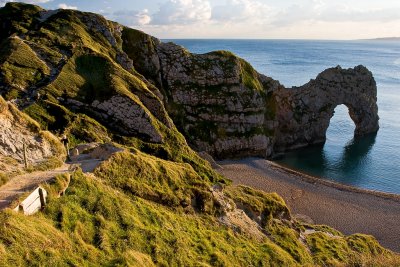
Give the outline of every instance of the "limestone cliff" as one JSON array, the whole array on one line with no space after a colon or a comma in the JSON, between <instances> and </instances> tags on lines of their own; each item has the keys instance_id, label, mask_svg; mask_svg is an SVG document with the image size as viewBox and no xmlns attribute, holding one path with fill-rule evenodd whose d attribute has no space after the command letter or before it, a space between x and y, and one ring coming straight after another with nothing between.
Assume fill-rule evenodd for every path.
<instances>
[{"instance_id":1,"label":"limestone cliff","mask_svg":"<svg viewBox=\"0 0 400 267\"><path fill-rule=\"evenodd\" d=\"M277 104L276 111L276 120L278 124L275 133L274 152L305 146L312 144L325 142L327 128L337 106L343 104L347 106L349 110L349 114L355 125L355 136L363 135L377 131L379 127L378 123L377 90L376 84L371 72L366 68L362 66L358 66L353 69L343 69L339 66L335 68L328 69L319 74L316 79L300 87L295 87L290 89L282 88L275 91L273 96Z\"/></svg>"},{"instance_id":2,"label":"limestone cliff","mask_svg":"<svg viewBox=\"0 0 400 267\"><path fill-rule=\"evenodd\" d=\"M146 34L106 20L99 15L69 11L48 11L30 7L25 12L30 15L21 17L19 28L7 22L18 14L16 5L8 4L2 11L2 51L0 83L0 90L7 99L14 99L31 115L56 130L64 131L71 123L56 123L48 119L46 112L55 108L83 113L95 119L118 135L136 137L146 142L161 144L175 126L183 134L190 145L197 151L205 151L218 158L249 156L269 157L293 148L324 142L327 128L336 106L342 104L346 105L356 126L356 135L362 135L379 130L376 100L376 84L372 75L365 67L360 66L345 71L338 67L324 71L314 80L298 88L285 88L277 81L256 72L250 64L229 52L219 51L201 55L193 54L178 45L163 42Z\"/></svg>"},{"instance_id":3,"label":"limestone cliff","mask_svg":"<svg viewBox=\"0 0 400 267\"><path fill-rule=\"evenodd\" d=\"M106 20L98 15L67 10L49 11L28 5L8 4L1 11L0 22L2 34L2 53L0 63L0 92L7 99L15 99L19 107L54 131L63 131L73 123L74 118L70 118L68 111L85 113L119 134L130 136L138 136L144 140L156 143L162 142L162 128L171 128L173 125L160 99L160 92L132 67L132 61L122 49L121 36L122 26ZM14 29L15 23L10 23L15 17L19 18L18 27ZM20 18L20 9L26 14ZM48 117L48 113L53 113L53 118ZM54 109L59 110L54 114Z\"/></svg>"},{"instance_id":4,"label":"limestone cliff","mask_svg":"<svg viewBox=\"0 0 400 267\"><path fill-rule=\"evenodd\" d=\"M324 142L327 128L336 106L344 103L349 109L350 116L356 125L355 135L362 135L378 131L377 87L372 73L362 66L344 70L338 67L325 70L315 79L300 87L285 88L277 81L258 73L245 61L226 51L217 51L202 55L191 54L182 47L171 43L163 43L145 34L125 28L122 37L125 46L136 52L127 54L133 59L135 67L152 80L164 93L168 111L174 122L196 150L205 151L219 158L247 156L256 156L269 157L276 153L313 144Z\"/></svg>"},{"instance_id":5,"label":"limestone cliff","mask_svg":"<svg viewBox=\"0 0 400 267\"><path fill-rule=\"evenodd\" d=\"M39 125L25 114L19 111L15 106L10 103L6 103L0 95L0 168L0 175L11 175L23 167L24 157L24 144L26 148L26 154L29 165L33 166L44 163L49 159L53 157L63 157L66 153L60 141L55 136L48 132L41 130Z\"/></svg>"}]
</instances>

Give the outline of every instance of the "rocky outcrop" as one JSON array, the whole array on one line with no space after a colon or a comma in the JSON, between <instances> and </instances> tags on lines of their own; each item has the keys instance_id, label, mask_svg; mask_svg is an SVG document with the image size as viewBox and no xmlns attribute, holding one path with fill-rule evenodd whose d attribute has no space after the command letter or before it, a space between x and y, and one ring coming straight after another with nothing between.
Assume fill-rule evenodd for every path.
<instances>
[{"instance_id":1,"label":"rocky outcrop","mask_svg":"<svg viewBox=\"0 0 400 267\"><path fill-rule=\"evenodd\" d=\"M130 43L126 37L122 36L125 46L136 46L135 51L140 49L139 44L145 50L136 62L144 62L143 54L148 56L146 63L136 67L148 76L164 93L169 113L177 126L196 150L205 151L218 158L249 156L257 156L270 157L277 153L313 144L325 142L327 127L337 105L345 104L349 109L350 116L356 125L355 136L378 131L377 96L376 84L371 72L362 66L346 70L336 67L324 71L315 79L300 87L284 88L279 82L258 73L245 61L226 51L219 51L201 55L192 54L183 48L172 43L162 43L138 31L135 42Z\"/></svg>"},{"instance_id":2,"label":"rocky outcrop","mask_svg":"<svg viewBox=\"0 0 400 267\"><path fill-rule=\"evenodd\" d=\"M155 125L152 121L151 115L148 113L144 107L127 97L119 96L114 96L111 98L103 102L96 100L92 103L92 107L99 111L104 118L104 119L109 121L109 125L114 128L127 135L144 135L147 140L148 137L150 141L158 143L162 141L162 137L155 127Z\"/></svg>"},{"instance_id":3,"label":"rocky outcrop","mask_svg":"<svg viewBox=\"0 0 400 267\"><path fill-rule=\"evenodd\" d=\"M160 65L164 87L166 92L168 109L175 123L195 148L200 151L206 151L211 154L220 157L255 155L263 155L270 146L270 137L266 134L264 125L265 117L265 110L268 104L265 97L266 93L258 79L253 76L257 74L249 64L228 52L215 52L204 55L192 55L179 46L170 43L160 45L159 50Z\"/></svg>"},{"instance_id":4,"label":"rocky outcrop","mask_svg":"<svg viewBox=\"0 0 400 267\"><path fill-rule=\"evenodd\" d=\"M1 96L0 97L0 162L4 162L5 158L13 159L19 162L23 162L24 145L26 146L27 158L30 163L33 164L39 163L50 157L57 156L61 156L66 153L61 143L51 133L40 131L38 124L17 110L12 104L5 102Z\"/></svg>"},{"instance_id":5,"label":"rocky outcrop","mask_svg":"<svg viewBox=\"0 0 400 267\"><path fill-rule=\"evenodd\" d=\"M277 125L274 137L274 152L281 152L291 149L306 146L312 144L325 142L326 138L326 133L330 120L334 114L334 109L339 105L343 104L347 106L349 110L349 114L355 125L355 135L358 136L376 132L379 128L378 122L377 91L376 83L371 72L366 68L362 66L358 66L353 69L343 69L340 66L328 69L319 74L316 79L300 87L296 87L289 89L284 88L274 91L273 97L274 97L277 105L276 112L276 119Z\"/></svg>"},{"instance_id":6,"label":"rocky outcrop","mask_svg":"<svg viewBox=\"0 0 400 267\"><path fill-rule=\"evenodd\" d=\"M155 119L150 111L140 101L134 100L129 97L120 95L116 95L106 100L94 100L90 105L73 99L62 99L62 101L72 109L77 111L82 110L89 113L98 120L119 133L129 136L136 136L140 137L144 140L156 143L162 142L162 135L156 127ZM159 111L159 119L166 122L164 123L171 128L169 119L165 115L165 111L161 109L159 101L152 101L155 99L148 98L147 104L152 104L150 109Z\"/></svg>"},{"instance_id":7,"label":"rocky outcrop","mask_svg":"<svg viewBox=\"0 0 400 267\"><path fill-rule=\"evenodd\" d=\"M40 95L44 98L42 103L52 103L92 117L120 136L136 137L148 143L161 143L175 134L175 127L183 134L190 145L197 151L204 151L217 158L252 156L270 157L290 149L324 142L327 128L336 106L342 104L346 105L356 126L355 135L362 135L379 130L376 100L376 85L372 74L364 67L360 66L353 69L344 70L339 67L326 70L315 79L301 87L285 88L278 81L258 73L249 63L227 51L218 51L200 55L191 53L182 47L172 43L165 43L142 32L108 21L99 15L68 10L49 13L39 8L31 8L28 14L36 20L20 19L25 22L18 29L7 23L18 12L19 4L9 4L4 8L8 15L0 17L1 32L0 38L12 53L5 54L0 63L0 92L9 99L19 98L23 103L25 90L32 95L23 107L29 107ZM61 124L54 128L61 131L68 127L68 122L54 119L48 114L41 114L46 107L28 109L32 116L43 119L45 124ZM58 25L66 33L59 36ZM30 62L27 58L37 60L29 65L21 63ZM70 25L65 25L65 18L74 22ZM10 35L22 36L18 40ZM40 73L33 76L29 73Z\"/></svg>"},{"instance_id":8,"label":"rocky outcrop","mask_svg":"<svg viewBox=\"0 0 400 267\"><path fill-rule=\"evenodd\" d=\"M267 236L261 224L261 217L259 220L255 220L247 215L243 209L238 208L234 201L225 195L222 188L218 188L215 184L211 189L212 195L214 199L219 206L220 215L218 219L221 223L232 229L236 232L244 233L256 239L261 243Z\"/></svg>"},{"instance_id":9,"label":"rocky outcrop","mask_svg":"<svg viewBox=\"0 0 400 267\"><path fill-rule=\"evenodd\" d=\"M257 73L248 63L228 51L218 51L202 55L191 54L183 48L173 43L163 43L140 32L134 32L130 29L124 29L123 34L124 47L129 47L128 54L133 60L136 68L164 92L164 100L169 113L178 129L185 135L192 147L199 151L205 151L219 158L254 155L263 156L272 153L271 131L267 126L276 126L270 113L273 103L269 101L272 91L281 86L277 81Z\"/></svg>"}]
</instances>

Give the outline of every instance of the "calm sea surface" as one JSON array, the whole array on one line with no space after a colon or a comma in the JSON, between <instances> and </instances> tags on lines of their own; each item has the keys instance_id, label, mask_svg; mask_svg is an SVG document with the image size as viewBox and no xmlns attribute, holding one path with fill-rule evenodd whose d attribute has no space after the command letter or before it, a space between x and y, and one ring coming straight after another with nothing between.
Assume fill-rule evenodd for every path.
<instances>
[{"instance_id":1,"label":"calm sea surface","mask_svg":"<svg viewBox=\"0 0 400 267\"><path fill-rule=\"evenodd\" d=\"M371 70L377 82L378 90L378 101L380 121L380 129L377 134L357 139L353 139L354 124L348 114L347 106L338 106L335 110L335 114L330 123L327 134L327 141L324 146L311 147L288 153L277 162L281 164L306 173L357 187L400 194L400 42L370 41L316 41L290 40L170 40L185 47L193 53L204 53L216 50L229 50L250 62L259 72L278 80L287 87L302 85L325 69L339 65L346 68L362 64Z\"/></svg>"}]
</instances>

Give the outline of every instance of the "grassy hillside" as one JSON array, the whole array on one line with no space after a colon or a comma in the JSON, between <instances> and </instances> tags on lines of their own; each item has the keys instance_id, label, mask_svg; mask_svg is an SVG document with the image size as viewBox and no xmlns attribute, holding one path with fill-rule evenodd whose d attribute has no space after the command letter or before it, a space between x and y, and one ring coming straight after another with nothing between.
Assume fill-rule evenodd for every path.
<instances>
[{"instance_id":1,"label":"grassy hillside","mask_svg":"<svg viewBox=\"0 0 400 267\"><path fill-rule=\"evenodd\" d=\"M165 108L165 101L157 71L148 68L146 60L154 53L154 39L139 31L125 28L98 15L69 10L47 11L35 6L8 2L0 11L0 93L7 100L12 100L36 122L32 122L38 131L46 129L56 134L68 134L72 145L88 142L110 142L124 149L105 161L91 174L85 174L78 170L73 173L66 193L60 197L58 191L70 181L68 176L60 176L51 184L43 185L50 194L48 204L43 212L27 217L9 210L0 211L0 266L371 266L400 265L400 257L381 247L373 237L362 235L345 236L326 226L306 225L293 219L283 199L273 192L269 194L246 187L232 186L229 181L211 169L210 164L201 158L188 146L185 138L176 128ZM248 63L240 61L242 81L256 90L262 86L253 76L258 75ZM143 63L143 69L135 69L132 60ZM0 96L0 110L9 105ZM221 56L235 57L231 53L217 52ZM136 50L144 41L143 50Z\"/></svg>"},{"instance_id":2,"label":"grassy hillside","mask_svg":"<svg viewBox=\"0 0 400 267\"><path fill-rule=\"evenodd\" d=\"M306 226L290 219L290 214L281 198L275 194L268 194L243 187L228 186L225 190L231 201L247 206L250 212L264 214L260 227L266 235L260 240L237 228L232 228L221 223L220 218L222 209L207 188L212 182L199 179L197 174L190 166L166 161L138 152L133 153L126 151L115 155L101 165L94 175L85 175L79 170L73 174L69 188L64 196L58 197L58 191L66 181L67 177L61 175L54 184L45 186L51 194L49 203L43 213L28 217L9 211L0 212L0 254L1 264L7 266L69 265L138 266L310 266L320 265L341 266L367 266L373 263L377 266L386 266L400 263L399 259L392 253L384 249L371 236L357 235L346 237L331 228L319 226ZM305 227L317 230L314 234L307 235L305 239L299 238ZM185 199L197 199L198 206L186 203ZM193 188L193 182L199 185Z\"/></svg>"}]
</instances>

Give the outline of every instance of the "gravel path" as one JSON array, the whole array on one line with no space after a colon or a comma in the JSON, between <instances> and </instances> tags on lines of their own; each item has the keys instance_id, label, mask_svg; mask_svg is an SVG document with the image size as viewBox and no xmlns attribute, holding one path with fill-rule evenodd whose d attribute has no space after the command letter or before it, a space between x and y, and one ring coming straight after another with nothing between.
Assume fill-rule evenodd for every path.
<instances>
[{"instance_id":1,"label":"gravel path","mask_svg":"<svg viewBox=\"0 0 400 267\"><path fill-rule=\"evenodd\" d=\"M0 187L0 210L5 208L14 200L20 195L33 190L40 184L48 181L52 179L56 176L60 174L65 173L69 171L69 164L65 164L57 169L47 171L43 171L28 173L14 177L4 185Z\"/></svg>"},{"instance_id":2,"label":"gravel path","mask_svg":"<svg viewBox=\"0 0 400 267\"><path fill-rule=\"evenodd\" d=\"M400 253L400 196L375 193L327 182L279 167L275 164L263 159L253 158L217 162L224 168L216 170L237 184L246 185L269 192L276 192L284 198L293 214L298 214L306 218L310 218L317 224L325 224L333 227L345 234L362 233L374 235L383 246Z\"/></svg>"},{"instance_id":3,"label":"gravel path","mask_svg":"<svg viewBox=\"0 0 400 267\"><path fill-rule=\"evenodd\" d=\"M39 184L47 182L51 180L55 177L60 174L69 172L74 169L74 166L80 166L83 172L92 172L102 161L98 159L85 159L87 160L74 161L69 164L65 164L57 169L46 171L40 171L36 172L28 173L14 177L4 185L0 187L0 210L7 208L13 200L17 199L21 195L27 192L29 192L36 188Z\"/></svg>"}]
</instances>

